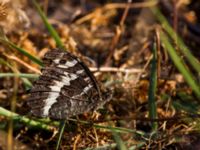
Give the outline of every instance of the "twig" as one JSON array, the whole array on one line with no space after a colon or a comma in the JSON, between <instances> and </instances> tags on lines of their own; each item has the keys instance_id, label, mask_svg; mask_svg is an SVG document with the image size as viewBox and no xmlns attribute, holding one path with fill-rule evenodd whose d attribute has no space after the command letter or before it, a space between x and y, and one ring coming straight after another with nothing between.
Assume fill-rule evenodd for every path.
<instances>
[{"instance_id":1,"label":"twig","mask_svg":"<svg viewBox=\"0 0 200 150\"><path fill-rule=\"evenodd\" d=\"M148 2L140 2L138 3L134 2L136 3L131 3L129 7L132 8L139 8L152 7L156 5L158 3L154 1L150 1ZM127 4L125 3L113 3L105 5L105 8L108 9L123 9L127 7Z\"/></svg>"},{"instance_id":2,"label":"twig","mask_svg":"<svg viewBox=\"0 0 200 150\"><path fill-rule=\"evenodd\" d=\"M38 74L41 74L41 72L37 69L31 66L25 62L21 60L15 56L10 55L12 56L10 56L6 54L3 54L8 58L14 60L19 63L28 68L28 69L33 71Z\"/></svg>"},{"instance_id":3,"label":"twig","mask_svg":"<svg viewBox=\"0 0 200 150\"><path fill-rule=\"evenodd\" d=\"M121 36L123 32L123 30L125 19L126 19L130 8L130 3L131 5L132 0L128 0L128 3L127 3L123 14L120 21L118 26L116 28L115 35L112 40L110 48L110 52L108 53L108 57L106 59L104 66L108 66L110 65L112 56L114 55L116 46L119 41Z\"/></svg>"},{"instance_id":4,"label":"twig","mask_svg":"<svg viewBox=\"0 0 200 150\"><path fill-rule=\"evenodd\" d=\"M129 69L122 68L110 67L102 67L98 68L94 67L90 67L90 70L93 72L117 72L132 73L140 73L144 71L141 69L137 69L133 68Z\"/></svg>"},{"instance_id":5,"label":"twig","mask_svg":"<svg viewBox=\"0 0 200 150\"><path fill-rule=\"evenodd\" d=\"M152 7L156 5L158 3L154 1L150 1L152 2L147 2L133 3L129 4L129 8L139 8ZM127 3L111 3L106 5L102 8L100 8L105 10L108 9L106 10L111 9L125 9L127 7ZM82 24L82 23L87 21L91 19L92 17L93 19L93 17L96 12L95 11L79 19L74 23L78 24Z\"/></svg>"}]
</instances>

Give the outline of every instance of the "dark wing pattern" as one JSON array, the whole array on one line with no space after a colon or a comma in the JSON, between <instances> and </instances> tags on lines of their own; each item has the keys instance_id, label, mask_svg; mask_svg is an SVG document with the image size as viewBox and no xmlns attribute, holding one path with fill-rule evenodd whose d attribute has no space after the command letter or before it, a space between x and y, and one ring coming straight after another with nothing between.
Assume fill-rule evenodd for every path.
<instances>
[{"instance_id":1,"label":"dark wing pattern","mask_svg":"<svg viewBox=\"0 0 200 150\"><path fill-rule=\"evenodd\" d=\"M73 116L80 114L87 111L96 109L100 103L104 103L99 87L95 78L86 65L76 57L69 53L65 51L59 49L55 49L46 53L43 60L45 66L42 70L42 74L36 82L30 92L30 95L27 102L31 109L31 113L35 116L42 117L49 117L53 119L66 119Z\"/></svg>"}]
</instances>

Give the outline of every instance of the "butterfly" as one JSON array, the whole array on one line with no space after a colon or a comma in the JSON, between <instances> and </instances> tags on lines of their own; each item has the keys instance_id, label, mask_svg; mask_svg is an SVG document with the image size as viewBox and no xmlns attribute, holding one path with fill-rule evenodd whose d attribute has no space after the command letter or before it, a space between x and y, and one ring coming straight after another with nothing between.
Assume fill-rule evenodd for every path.
<instances>
[{"instance_id":1,"label":"butterfly","mask_svg":"<svg viewBox=\"0 0 200 150\"><path fill-rule=\"evenodd\" d=\"M97 109L111 99L112 95L110 91L102 90L98 83L96 79L87 66L87 65L78 58L70 53L60 49L52 49L46 53L43 59L44 68L41 70L42 74L39 78L34 84L31 90L30 89L30 94L27 100L27 103L31 110L31 114L37 117L48 117L54 119L67 119L73 116L81 114L85 112L93 111Z\"/></svg>"}]
</instances>

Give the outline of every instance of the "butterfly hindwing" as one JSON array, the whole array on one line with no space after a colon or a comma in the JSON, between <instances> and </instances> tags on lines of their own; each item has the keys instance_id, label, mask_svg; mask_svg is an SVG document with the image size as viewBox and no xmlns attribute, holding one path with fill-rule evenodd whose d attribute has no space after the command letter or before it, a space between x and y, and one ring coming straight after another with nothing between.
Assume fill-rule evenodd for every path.
<instances>
[{"instance_id":1,"label":"butterfly hindwing","mask_svg":"<svg viewBox=\"0 0 200 150\"><path fill-rule=\"evenodd\" d=\"M39 117L49 117L55 119L66 119L72 116L80 114L94 108L97 102L102 100L100 91L96 80L85 64L77 58L69 53L58 49L54 49L46 53L43 60L45 66L42 70L42 74L39 78L35 83L31 91L30 92L30 96L28 100L28 104L31 108L32 114Z\"/></svg>"}]
</instances>

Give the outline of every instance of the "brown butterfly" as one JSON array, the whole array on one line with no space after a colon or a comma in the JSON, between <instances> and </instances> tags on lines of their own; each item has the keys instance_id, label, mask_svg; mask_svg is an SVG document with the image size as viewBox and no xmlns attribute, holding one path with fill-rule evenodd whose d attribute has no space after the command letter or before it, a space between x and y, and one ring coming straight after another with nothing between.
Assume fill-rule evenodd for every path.
<instances>
[{"instance_id":1,"label":"brown butterfly","mask_svg":"<svg viewBox=\"0 0 200 150\"><path fill-rule=\"evenodd\" d=\"M53 49L46 53L43 59L44 67L42 70L42 74L39 78L34 84L30 92L30 95L27 102L31 109L31 113L35 116L40 117L49 117L53 119L66 119L73 116L84 113L84 112L93 111L104 104L111 99L111 91L106 91L101 89L96 79L87 66L75 56L63 50L59 49Z\"/></svg>"}]
</instances>

